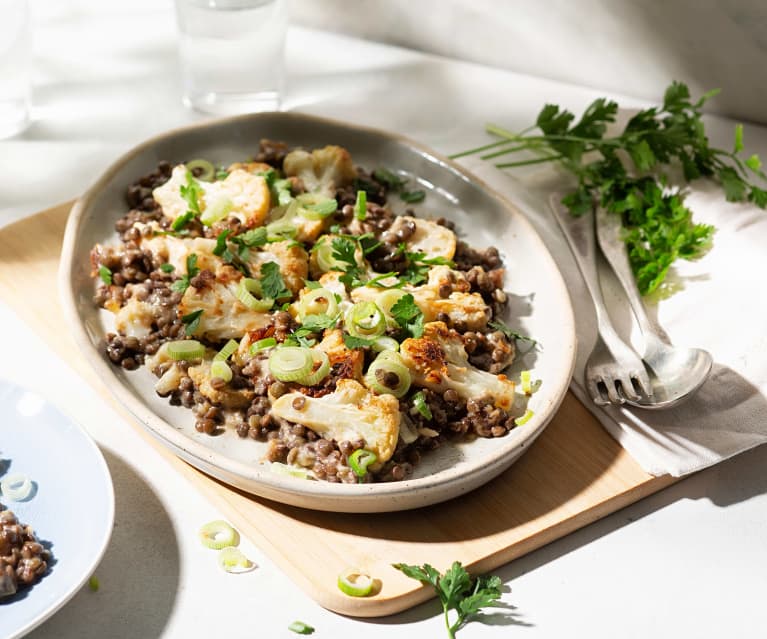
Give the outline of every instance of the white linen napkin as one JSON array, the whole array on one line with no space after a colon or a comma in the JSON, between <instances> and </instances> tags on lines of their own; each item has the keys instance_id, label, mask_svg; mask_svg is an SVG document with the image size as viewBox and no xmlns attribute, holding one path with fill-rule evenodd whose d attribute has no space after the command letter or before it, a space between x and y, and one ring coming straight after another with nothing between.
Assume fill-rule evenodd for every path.
<instances>
[{"instance_id":1,"label":"white linen napkin","mask_svg":"<svg viewBox=\"0 0 767 639\"><path fill-rule=\"evenodd\" d=\"M574 309L578 347L572 391L634 459L650 474L680 476L700 470L767 441L767 212L750 205L726 203L718 187L699 181L686 200L696 221L716 226L713 248L699 261L678 263L668 279L679 291L659 301L645 301L650 315L654 314L675 345L705 348L715 359L711 376L692 398L678 406L661 412L612 406L600 407L593 403L584 388L584 366L596 340L595 312L583 280L547 203L551 191L567 188L552 170L512 175L495 168L491 163L468 157L460 162L517 206L533 224L557 262L569 290ZM638 337L627 302L614 275L602 259L600 274L605 300L613 320L624 337L637 345ZM506 275L513 289L514 272Z\"/></svg>"}]
</instances>

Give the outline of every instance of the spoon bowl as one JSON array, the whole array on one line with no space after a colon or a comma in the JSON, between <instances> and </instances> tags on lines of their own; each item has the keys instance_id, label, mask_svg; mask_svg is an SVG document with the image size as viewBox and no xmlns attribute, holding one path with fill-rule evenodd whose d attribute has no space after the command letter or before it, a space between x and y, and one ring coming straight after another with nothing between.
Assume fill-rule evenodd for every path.
<instances>
[{"instance_id":1,"label":"spoon bowl","mask_svg":"<svg viewBox=\"0 0 767 639\"><path fill-rule=\"evenodd\" d=\"M705 381L710 373L713 363L713 358L707 351L696 348L675 347L665 343L653 335L645 334L645 351L642 357L649 374L652 396L643 395L637 400L626 399L626 403L634 406L652 410L665 409L678 405L693 395Z\"/></svg>"}]
</instances>

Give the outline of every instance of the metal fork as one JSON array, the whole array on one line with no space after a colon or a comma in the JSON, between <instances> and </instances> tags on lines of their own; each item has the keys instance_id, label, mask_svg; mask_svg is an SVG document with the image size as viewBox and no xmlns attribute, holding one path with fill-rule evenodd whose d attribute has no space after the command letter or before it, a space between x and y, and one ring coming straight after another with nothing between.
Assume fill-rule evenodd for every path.
<instances>
[{"instance_id":1,"label":"metal fork","mask_svg":"<svg viewBox=\"0 0 767 639\"><path fill-rule=\"evenodd\" d=\"M594 402L600 405L611 403L618 404L639 400L641 395L652 396L652 388L648 374L640 358L633 349L620 338L613 325L606 308L600 286L597 265L595 226L593 210L577 217L573 216L562 206L559 195L551 195L550 206L567 241L593 301L597 317L598 339L586 363L585 380L587 389Z\"/></svg>"}]
</instances>

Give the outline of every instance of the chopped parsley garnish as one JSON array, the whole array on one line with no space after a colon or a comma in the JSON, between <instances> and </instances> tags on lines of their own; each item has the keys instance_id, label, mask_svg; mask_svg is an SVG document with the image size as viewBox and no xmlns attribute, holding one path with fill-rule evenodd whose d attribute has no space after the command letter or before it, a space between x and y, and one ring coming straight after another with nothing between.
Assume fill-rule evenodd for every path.
<instances>
[{"instance_id":1,"label":"chopped parsley garnish","mask_svg":"<svg viewBox=\"0 0 767 639\"><path fill-rule=\"evenodd\" d=\"M534 348L538 343L536 340L528 336L523 335L515 331L509 327L501 320L495 320L488 322L488 326L504 334L505 337L511 341L522 341L530 343L530 348Z\"/></svg>"},{"instance_id":2,"label":"chopped parsley garnish","mask_svg":"<svg viewBox=\"0 0 767 639\"><path fill-rule=\"evenodd\" d=\"M304 282L305 286L311 290L316 290L314 289L322 288L322 286L319 282L311 280L305 279Z\"/></svg>"},{"instance_id":3,"label":"chopped parsley garnish","mask_svg":"<svg viewBox=\"0 0 767 639\"><path fill-rule=\"evenodd\" d=\"M339 277L339 280L349 288L355 288L364 284L365 269L356 263L356 254L357 242L347 237L336 237L332 239L332 257L338 261L343 263L344 274Z\"/></svg>"},{"instance_id":4,"label":"chopped parsley garnish","mask_svg":"<svg viewBox=\"0 0 767 639\"><path fill-rule=\"evenodd\" d=\"M421 190L415 190L411 191L404 191L400 192L400 199L408 203L417 203L422 202L425 198L425 191Z\"/></svg>"},{"instance_id":5,"label":"chopped parsley garnish","mask_svg":"<svg viewBox=\"0 0 767 639\"><path fill-rule=\"evenodd\" d=\"M400 327L407 331L409 335L415 338L419 338L423 335L424 325L424 317L422 312L416 304L412 294L407 293L398 300L392 307L390 311L391 315Z\"/></svg>"},{"instance_id":6,"label":"chopped parsley garnish","mask_svg":"<svg viewBox=\"0 0 767 639\"><path fill-rule=\"evenodd\" d=\"M390 189L394 190L398 190L403 187L407 182L407 181L386 168L380 167L373 171L372 176L378 181L382 183Z\"/></svg>"},{"instance_id":7,"label":"chopped parsley garnish","mask_svg":"<svg viewBox=\"0 0 767 639\"><path fill-rule=\"evenodd\" d=\"M247 231L234 237L233 241L243 244L250 248L261 246L267 243L267 231L265 227L259 227Z\"/></svg>"},{"instance_id":8,"label":"chopped parsley garnish","mask_svg":"<svg viewBox=\"0 0 767 639\"><path fill-rule=\"evenodd\" d=\"M291 296L291 292L286 287L283 279L281 275L279 264L275 262L267 262L262 264L260 270L261 276L260 280L262 289L262 293L265 298L269 298L277 300Z\"/></svg>"},{"instance_id":9,"label":"chopped parsley garnish","mask_svg":"<svg viewBox=\"0 0 767 639\"><path fill-rule=\"evenodd\" d=\"M263 177L267 185L270 189L274 184L277 177L277 172L272 168L255 174Z\"/></svg>"},{"instance_id":10,"label":"chopped parsley garnish","mask_svg":"<svg viewBox=\"0 0 767 639\"><path fill-rule=\"evenodd\" d=\"M343 336L343 340L346 347L351 350L360 348L372 347L374 340L367 339L350 335L345 333Z\"/></svg>"},{"instance_id":11,"label":"chopped parsley garnish","mask_svg":"<svg viewBox=\"0 0 767 639\"><path fill-rule=\"evenodd\" d=\"M430 268L437 265L445 265L452 268L455 264L452 261L440 256L429 258L425 252L407 252L405 244L401 244L399 248L400 253L404 254L406 266L399 276L403 282L413 285L417 285L427 281Z\"/></svg>"},{"instance_id":12,"label":"chopped parsley garnish","mask_svg":"<svg viewBox=\"0 0 767 639\"><path fill-rule=\"evenodd\" d=\"M108 286L112 284L112 272L109 268L102 264L103 265L99 265L98 274L102 281Z\"/></svg>"},{"instance_id":13,"label":"chopped parsley garnish","mask_svg":"<svg viewBox=\"0 0 767 639\"><path fill-rule=\"evenodd\" d=\"M189 336L193 335L199 326L203 312L203 308L190 313L186 315L182 316L181 320L185 325L185 334Z\"/></svg>"},{"instance_id":14,"label":"chopped parsley garnish","mask_svg":"<svg viewBox=\"0 0 767 639\"><path fill-rule=\"evenodd\" d=\"M197 266L197 255L193 253L186 258L187 273L177 280L171 285L171 289L176 292L184 293L189 286L192 278L198 274L200 270Z\"/></svg>"},{"instance_id":15,"label":"chopped parsley garnish","mask_svg":"<svg viewBox=\"0 0 767 639\"><path fill-rule=\"evenodd\" d=\"M213 251L214 255L220 256L223 261L233 266L240 271L248 278L251 274L248 264L250 257L250 248L262 245L266 242L266 231L264 227L260 227L236 236L231 236L231 229L226 229L219 234L216 239L216 245Z\"/></svg>"},{"instance_id":16,"label":"chopped parsley garnish","mask_svg":"<svg viewBox=\"0 0 767 639\"><path fill-rule=\"evenodd\" d=\"M180 195L186 202L188 207L186 212L178 217L172 222L171 227L172 231L179 231L187 225L191 220L200 215L199 198L202 194L202 189L197 181L194 177L191 171L187 170L186 175L187 184L180 187Z\"/></svg>"},{"instance_id":17,"label":"chopped parsley garnish","mask_svg":"<svg viewBox=\"0 0 767 639\"><path fill-rule=\"evenodd\" d=\"M304 635L308 635L314 633L315 629L311 626L301 621L295 621L289 625L288 629L295 633Z\"/></svg>"},{"instance_id":18,"label":"chopped parsley garnish","mask_svg":"<svg viewBox=\"0 0 767 639\"><path fill-rule=\"evenodd\" d=\"M219 256L223 256L228 249L227 244L227 238L232 233L231 229L226 229L219 233L216 239L216 245L212 251L214 255Z\"/></svg>"},{"instance_id":19,"label":"chopped parsley garnish","mask_svg":"<svg viewBox=\"0 0 767 639\"><path fill-rule=\"evenodd\" d=\"M168 263L163 263L165 264L161 264L159 268L164 272L166 273L170 273L174 271L176 267L172 264Z\"/></svg>"},{"instance_id":20,"label":"chopped parsley garnish","mask_svg":"<svg viewBox=\"0 0 767 639\"><path fill-rule=\"evenodd\" d=\"M225 168L221 167L216 171L215 175L215 179L218 180L223 180L227 178L229 174L229 173Z\"/></svg>"},{"instance_id":21,"label":"chopped parsley garnish","mask_svg":"<svg viewBox=\"0 0 767 639\"><path fill-rule=\"evenodd\" d=\"M417 410L425 419L430 420L434 417L433 416L429 406L426 401L424 391L418 391L412 398L414 406Z\"/></svg>"},{"instance_id":22,"label":"chopped parsley garnish","mask_svg":"<svg viewBox=\"0 0 767 639\"><path fill-rule=\"evenodd\" d=\"M429 564L419 566L403 564L393 564L394 568L402 572L407 576L434 588L442 604L448 637L455 639L455 633L484 608L500 607L502 580L496 576L480 576L473 579L459 562L454 562L444 575ZM455 621L451 623L449 614L451 610L456 613Z\"/></svg>"}]
</instances>

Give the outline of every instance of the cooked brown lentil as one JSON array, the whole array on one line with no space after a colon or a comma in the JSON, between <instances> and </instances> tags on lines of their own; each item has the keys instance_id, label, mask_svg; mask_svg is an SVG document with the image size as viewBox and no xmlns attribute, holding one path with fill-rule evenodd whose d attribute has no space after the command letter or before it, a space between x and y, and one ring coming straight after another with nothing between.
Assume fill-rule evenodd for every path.
<instances>
[{"instance_id":1,"label":"cooked brown lentil","mask_svg":"<svg viewBox=\"0 0 767 639\"><path fill-rule=\"evenodd\" d=\"M0 505L0 599L16 594L19 588L31 586L47 572L50 559L50 552L39 543L31 527L20 523L12 511L3 509Z\"/></svg>"}]
</instances>

